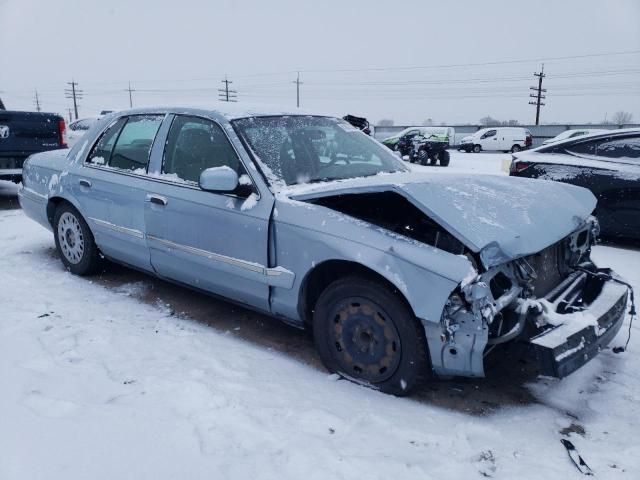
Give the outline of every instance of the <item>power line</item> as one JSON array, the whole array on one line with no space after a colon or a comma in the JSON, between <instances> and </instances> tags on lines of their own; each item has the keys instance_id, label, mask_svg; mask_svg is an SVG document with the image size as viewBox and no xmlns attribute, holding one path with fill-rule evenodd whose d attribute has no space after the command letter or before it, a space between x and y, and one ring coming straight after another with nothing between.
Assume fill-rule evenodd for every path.
<instances>
[{"instance_id":1,"label":"power line","mask_svg":"<svg viewBox=\"0 0 640 480\"><path fill-rule=\"evenodd\" d=\"M640 50L633 50L631 51L625 51L602 53L540 58L530 59L519 59L499 61L478 62L474 63L449 64L416 66L392 67L347 68L343 69L330 69L300 70L304 73L329 73L352 72L383 71L415 70L420 69L472 67L509 64L522 63L539 62L544 61L548 62L572 59L594 58L596 57L640 54Z\"/></svg>"},{"instance_id":2,"label":"power line","mask_svg":"<svg viewBox=\"0 0 640 480\"><path fill-rule=\"evenodd\" d=\"M218 89L219 94L219 100L227 102L237 102L237 90L229 90L229 85L234 82L228 80L225 75L225 79L220 82L225 84L224 89Z\"/></svg>"}]
</instances>

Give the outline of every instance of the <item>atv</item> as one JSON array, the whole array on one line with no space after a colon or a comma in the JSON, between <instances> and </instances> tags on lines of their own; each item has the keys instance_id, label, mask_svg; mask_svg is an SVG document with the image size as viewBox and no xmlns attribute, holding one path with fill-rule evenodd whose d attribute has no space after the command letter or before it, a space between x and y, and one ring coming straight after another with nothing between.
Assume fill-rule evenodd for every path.
<instances>
[{"instance_id":1,"label":"atv","mask_svg":"<svg viewBox=\"0 0 640 480\"><path fill-rule=\"evenodd\" d=\"M444 141L435 134L428 134L424 135L417 135L413 137L411 146L408 153L410 162L413 163L417 162L423 165L435 165L438 163L444 167L448 166L450 161L450 154L447 149L449 146L449 141Z\"/></svg>"}]
</instances>

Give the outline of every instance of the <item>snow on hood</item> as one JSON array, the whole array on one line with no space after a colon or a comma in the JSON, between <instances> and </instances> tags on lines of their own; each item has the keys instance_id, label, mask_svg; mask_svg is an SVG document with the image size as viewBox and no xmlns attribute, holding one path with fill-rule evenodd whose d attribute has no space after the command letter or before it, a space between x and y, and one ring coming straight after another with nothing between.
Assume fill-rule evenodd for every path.
<instances>
[{"instance_id":1,"label":"snow on hood","mask_svg":"<svg viewBox=\"0 0 640 480\"><path fill-rule=\"evenodd\" d=\"M300 200L338 194L366 193L393 190L403 195L431 218L449 231L474 252L480 252L484 264L488 267L519 257L536 253L565 237L585 223L596 205L596 199L589 190L571 185L548 181L521 178L485 175L444 174L414 173L388 174L340 181L290 187L280 192L290 198Z\"/></svg>"}]
</instances>

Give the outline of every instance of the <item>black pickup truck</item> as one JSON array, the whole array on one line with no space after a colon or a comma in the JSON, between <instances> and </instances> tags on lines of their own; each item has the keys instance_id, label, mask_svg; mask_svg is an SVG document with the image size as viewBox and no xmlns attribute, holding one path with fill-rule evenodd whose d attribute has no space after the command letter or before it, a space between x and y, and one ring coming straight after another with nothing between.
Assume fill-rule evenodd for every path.
<instances>
[{"instance_id":1,"label":"black pickup truck","mask_svg":"<svg viewBox=\"0 0 640 480\"><path fill-rule=\"evenodd\" d=\"M29 155L43 151L66 148L66 126L63 118L57 114L47 113L15 111L8 111L0 108L0 180L8 180L17 183L21 181L22 168L24 161Z\"/></svg>"}]
</instances>

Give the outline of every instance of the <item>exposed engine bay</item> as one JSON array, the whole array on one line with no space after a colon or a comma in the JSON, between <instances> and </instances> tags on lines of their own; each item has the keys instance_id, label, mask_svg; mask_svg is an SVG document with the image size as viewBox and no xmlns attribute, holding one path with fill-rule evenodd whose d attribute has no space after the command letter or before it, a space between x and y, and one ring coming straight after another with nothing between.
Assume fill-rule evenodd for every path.
<instances>
[{"instance_id":1,"label":"exposed engine bay","mask_svg":"<svg viewBox=\"0 0 640 480\"><path fill-rule=\"evenodd\" d=\"M610 324L597 326L599 320L584 313L605 289L607 282L590 259L591 246L595 243L599 227L596 219L592 216L570 235L534 254L522 257L488 268L483 267L480 255L471 251L459 240L400 194L392 191L325 196L307 201L330 208L448 252L467 257L475 269L449 297L442 314L439 332L426 332L431 353L439 352L441 374L484 376L483 359L496 345L517 339L534 341L552 330L560 331L564 323L571 324L573 330L551 342L551 335L539 342L540 356L547 357L547 374L563 377L583 364L562 362L590 347L585 337L593 329L593 348L597 348L598 332L612 330ZM620 298L617 304L617 314L626 304L626 291L622 285L614 291Z\"/></svg>"}]
</instances>

